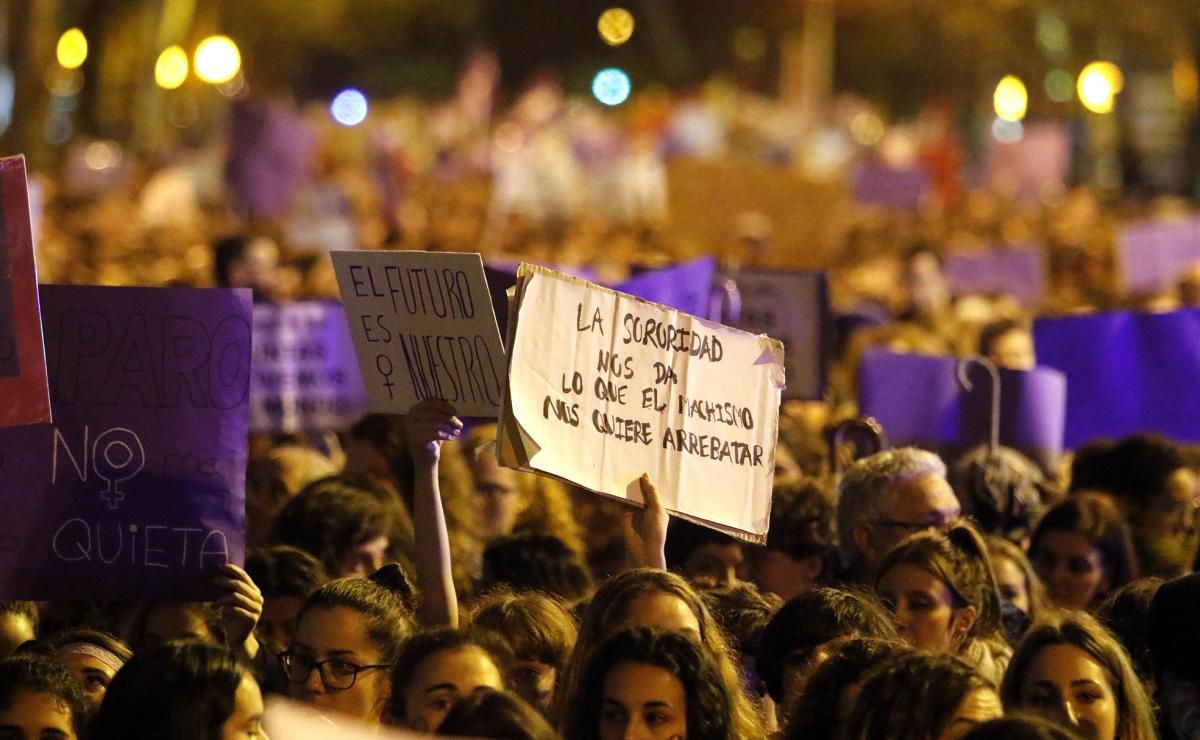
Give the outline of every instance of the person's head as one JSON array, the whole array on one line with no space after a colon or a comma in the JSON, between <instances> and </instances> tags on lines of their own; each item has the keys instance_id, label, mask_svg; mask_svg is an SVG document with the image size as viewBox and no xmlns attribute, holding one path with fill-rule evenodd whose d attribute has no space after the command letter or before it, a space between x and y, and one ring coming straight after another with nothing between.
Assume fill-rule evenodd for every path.
<instances>
[{"instance_id":1,"label":"person's head","mask_svg":"<svg viewBox=\"0 0 1200 740\"><path fill-rule=\"evenodd\" d=\"M949 481L961 503L964 515L969 516L983 533L1000 536L1022 545L1026 543L1036 522L1043 512L1042 488L1046 485L1044 475L1037 465L1017 451L1006 447L992 449L984 445L971 450L956 461L950 470Z\"/></svg>"},{"instance_id":2,"label":"person's head","mask_svg":"<svg viewBox=\"0 0 1200 740\"><path fill-rule=\"evenodd\" d=\"M312 448L296 444L275 446L262 454L252 457L248 464L246 486L247 542L258 546L267 540L273 520L287 501L310 483L337 474L338 468L327 456Z\"/></svg>"},{"instance_id":3,"label":"person's head","mask_svg":"<svg viewBox=\"0 0 1200 740\"><path fill-rule=\"evenodd\" d=\"M1165 720L1179 738L1200 738L1200 631L1196 628L1200 620L1200 574L1191 574L1163 584L1154 595L1150 608L1146 633L1154 671L1159 703Z\"/></svg>"},{"instance_id":4,"label":"person's head","mask_svg":"<svg viewBox=\"0 0 1200 740\"><path fill-rule=\"evenodd\" d=\"M484 591L503 586L516 591L532 590L551 594L570 604L577 603L590 595L593 583L586 563L578 553L571 549L559 538L553 535L531 532L523 532L493 539L483 552L481 587Z\"/></svg>"},{"instance_id":5,"label":"person's head","mask_svg":"<svg viewBox=\"0 0 1200 740\"><path fill-rule=\"evenodd\" d=\"M384 491L368 480L333 477L319 480L307 486L284 506L276 518L271 539L274 544L291 545L312 554L322 562L327 573L333 577L366 576L378 569L387 560L393 544L392 537L395 526L395 513Z\"/></svg>"},{"instance_id":6,"label":"person's head","mask_svg":"<svg viewBox=\"0 0 1200 740\"><path fill-rule=\"evenodd\" d=\"M286 650L293 639L298 615L307 597L327 580L323 565L313 555L294 547L278 545L271 547L252 550L247 554L245 569L262 593L264 600L262 614L255 628L255 634L262 645L276 655Z\"/></svg>"},{"instance_id":7,"label":"person's head","mask_svg":"<svg viewBox=\"0 0 1200 740\"><path fill-rule=\"evenodd\" d=\"M556 740L558 736L542 716L518 696L504 691L490 688L482 688L458 699L438 728L438 734L446 736L490 738L496 740Z\"/></svg>"},{"instance_id":8,"label":"person's head","mask_svg":"<svg viewBox=\"0 0 1200 740\"><path fill-rule=\"evenodd\" d=\"M1016 370L1032 370L1036 365L1036 357L1032 333L1025 323L1009 318L1003 318L985 324L980 331L978 354L989 360L998 367Z\"/></svg>"},{"instance_id":9,"label":"person's head","mask_svg":"<svg viewBox=\"0 0 1200 740\"><path fill-rule=\"evenodd\" d=\"M166 642L140 651L117 673L93 721L89 736L90 740L240 740L261 737L263 702L260 689L250 669L226 648L193 641Z\"/></svg>"},{"instance_id":10,"label":"person's head","mask_svg":"<svg viewBox=\"0 0 1200 740\"><path fill-rule=\"evenodd\" d=\"M100 705L115 675L133 654L129 647L115 636L95 630L81 628L68 630L55 634L48 642L55 655L64 662L79 681L91 711L95 711Z\"/></svg>"},{"instance_id":11,"label":"person's head","mask_svg":"<svg viewBox=\"0 0 1200 740\"><path fill-rule=\"evenodd\" d=\"M136 650L174 640L196 640L216 645L224 643L225 635L219 612L208 602L160 602L145 605L133 623L129 643Z\"/></svg>"},{"instance_id":12,"label":"person's head","mask_svg":"<svg viewBox=\"0 0 1200 740\"><path fill-rule=\"evenodd\" d=\"M594 652L588 661L577 691L569 697L565 736L582 740L614 740L624 738L662 738L685 737L697 740L726 740L737 735L733 719L733 697L722 679L719 660L690 634L678 631L646 627L633 627L611 634Z\"/></svg>"},{"instance_id":13,"label":"person's head","mask_svg":"<svg viewBox=\"0 0 1200 740\"><path fill-rule=\"evenodd\" d=\"M0 659L7 657L13 653L20 645L37 637L39 621L39 613L37 605L30 601L0 601Z\"/></svg>"},{"instance_id":14,"label":"person's head","mask_svg":"<svg viewBox=\"0 0 1200 740\"><path fill-rule=\"evenodd\" d=\"M1026 623L1036 621L1042 614L1046 606L1046 596L1044 587L1024 551L1009 540L993 535L985 538L998 588L1002 601L1011 608L1019 611ZM1019 631L1023 632L1024 626Z\"/></svg>"},{"instance_id":15,"label":"person's head","mask_svg":"<svg viewBox=\"0 0 1200 740\"><path fill-rule=\"evenodd\" d=\"M62 740L77 740L83 736L89 713L82 689L69 668L61 661L53 657L23 653L0 660L0 738L58 738Z\"/></svg>"},{"instance_id":16,"label":"person's head","mask_svg":"<svg viewBox=\"0 0 1200 740\"><path fill-rule=\"evenodd\" d=\"M400 579L395 573L399 568L393 564L368 579L346 578L327 583L309 596L298 615L294 639L289 650L279 658L292 697L331 711L373 722L382 719L391 691L390 671L398 658L402 644L413 632L411 593L397 587Z\"/></svg>"},{"instance_id":17,"label":"person's head","mask_svg":"<svg viewBox=\"0 0 1200 740\"><path fill-rule=\"evenodd\" d=\"M1000 699L993 684L976 670L958 657L915 651L889 660L868 675L846 725L843 736L849 738L888 738L892 740L956 740L976 725L1002 716Z\"/></svg>"},{"instance_id":18,"label":"person's head","mask_svg":"<svg viewBox=\"0 0 1200 740\"><path fill-rule=\"evenodd\" d=\"M847 636L830 641L824 649L828 657L815 668L805 681L791 692L785 703L786 740L807 740L811 738L834 738L849 718L864 676L873 668L910 651L911 647L899 641Z\"/></svg>"},{"instance_id":19,"label":"person's head","mask_svg":"<svg viewBox=\"0 0 1200 740\"><path fill-rule=\"evenodd\" d=\"M1129 531L1120 512L1110 499L1102 494L1078 493L1070 496L1049 509L1038 524L1031 539L1030 558L1052 601L1058 608L1087 609L1099 602L1106 594L1137 578L1137 564Z\"/></svg>"},{"instance_id":20,"label":"person's head","mask_svg":"<svg viewBox=\"0 0 1200 740\"><path fill-rule=\"evenodd\" d=\"M908 301L908 308L918 316L936 315L949 305L951 298L949 283L943 271L943 264L941 256L931 248L922 245L910 250L904 257L903 279Z\"/></svg>"},{"instance_id":21,"label":"person's head","mask_svg":"<svg viewBox=\"0 0 1200 740\"><path fill-rule=\"evenodd\" d=\"M953 525L945 532L921 532L910 536L888 553L881 562L876 586L881 598L892 613L900 636L915 646L936 652L955 653L970 639L999 637L1001 628L1001 602L986 547L975 529L966 523Z\"/></svg>"},{"instance_id":22,"label":"person's head","mask_svg":"<svg viewBox=\"0 0 1200 740\"><path fill-rule=\"evenodd\" d=\"M461 630L445 628L416 634L403 644L391 674L391 698L388 712L393 722L412 730L431 733L436 731L456 701L482 689L504 690L504 678L509 660L504 647L483 635Z\"/></svg>"},{"instance_id":23,"label":"person's head","mask_svg":"<svg viewBox=\"0 0 1200 740\"><path fill-rule=\"evenodd\" d=\"M840 549L844 562L863 581L873 576L880 558L909 534L930 528L942 528L960 517L961 507L946 479L946 468L938 455L911 447L888 450L860 459L850 466L841 480L837 516Z\"/></svg>"},{"instance_id":24,"label":"person's head","mask_svg":"<svg viewBox=\"0 0 1200 740\"><path fill-rule=\"evenodd\" d=\"M520 697L544 713L548 709L560 672L564 670L577 637L577 627L572 616L560 602L544 594L533 592L516 593L502 590L489 593L476 603L470 615L470 624L473 632L490 634L495 640L506 643L513 657L507 682Z\"/></svg>"},{"instance_id":25,"label":"person's head","mask_svg":"<svg viewBox=\"0 0 1200 740\"><path fill-rule=\"evenodd\" d=\"M1063 723L1093 740L1149 740L1156 737L1150 704L1128 657L1116 639L1092 617L1083 612L1069 612L1032 626L1016 647L1002 684L1001 694L1006 710L1026 709Z\"/></svg>"},{"instance_id":26,"label":"person's head","mask_svg":"<svg viewBox=\"0 0 1200 740\"><path fill-rule=\"evenodd\" d=\"M745 554L742 542L720 532L679 518L672 518L668 529L664 555L668 566L671 570L679 573L695 585L708 587L729 586L737 582L744 571Z\"/></svg>"},{"instance_id":27,"label":"person's head","mask_svg":"<svg viewBox=\"0 0 1200 740\"><path fill-rule=\"evenodd\" d=\"M848 635L893 640L899 639L892 619L870 592L821 588L801 595L785 603L765 627L760 638L756 666L760 677L765 683L769 694L778 703L782 703L809 667L820 659L818 653L822 646L837 638Z\"/></svg>"},{"instance_id":28,"label":"person's head","mask_svg":"<svg viewBox=\"0 0 1200 740\"><path fill-rule=\"evenodd\" d=\"M268 237L256 237L232 236L217 240L214 244L214 276L217 287L252 289L256 300L270 297L275 291L278 281L280 255L278 246Z\"/></svg>"},{"instance_id":29,"label":"person's head","mask_svg":"<svg viewBox=\"0 0 1200 740\"><path fill-rule=\"evenodd\" d=\"M407 449L402 417L382 414L368 414L350 427L345 448L346 456L345 473L356 478L368 478L387 482L403 493L411 492L413 481L413 464Z\"/></svg>"},{"instance_id":30,"label":"person's head","mask_svg":"<svg viewBox=\"0 0 1200 740\"><path fill-rule=\"evenodd\" d=\"M830 581L834 574L837 537L835 498L827 488L813 479L776 486L773 492L770 525L765 548L757 554L754 578L761 590L779 595L785 601Z\"/></svg>"},{"instance_id":31,"label":"person's head","mask_svg":"<svg viewBox=\"0 0 1200 740\"><path fill-rule=\"evenodd\" d=\"M1096 616L1116 637L1128 655L1138 675L1148 687L1153 677L1153 670L1148 640L1150 608L1155 595L1164 582L1161 578L1154 577L1135 580L1111 593L1096 609Z\"/></svg>"},{"instance_id":32,"label":"person's head","mask_svg":"<svg viewBox=\"0 0 1200 740\"><path fill-rule=\"evenodd\" d=\"M1080 740L1080 736L1057 723L1052 722L1034 714L1016 713L979 724L962 736L961 740Z\"/></svg>"},{"instance_id":33,"label":"person's head","mask_svg":"<svg viewBox=\"0 0 1200 740\"><path fill-rule=\"evenodd\" d=\"M485 425L472 430L464 440L464 448L477 496L481 534L487 539L512 534L520 516L531 502L527 492L519 483L517 472L509 468L500 466L491 442L495 441L495 429L490 425Z\"/></svg>"}]
</instances>

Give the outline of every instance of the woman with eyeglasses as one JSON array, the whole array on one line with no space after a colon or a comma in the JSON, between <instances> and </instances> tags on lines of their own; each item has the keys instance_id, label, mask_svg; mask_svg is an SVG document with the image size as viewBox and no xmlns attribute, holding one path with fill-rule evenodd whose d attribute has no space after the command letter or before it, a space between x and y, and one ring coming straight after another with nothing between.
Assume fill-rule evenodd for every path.
<instances>
[{"instance_id":1,"label":"woman with eyeglasses","mask_svg":"<svg viewBox=\"0 0 1200 740\"><path fill-rule=\"evenodd\" d=\"M1116 505L1106 495L1095 493L1077 493L1058 503L1045 514L1035 529L1030 546L1030 558L1054 605L1066 609L1086 610L1099 604L1106 595L1137 578L1137 566L1130 532Z\"/></svg>"},{"instance_id":2,"label":"woman with eyeglasses","mask_svg":"<svg viewBox=\"0 0 1200 740\"><path fill-rule=\"evenodd\" d=\"M391 697L389 712L391 721L410 730L431 733L436 731L457 700L483 689L505 690L504 675L511 660L500 643L494 643L482 635L456 629L447 628L417 634L407 641L398 655L392 672Z\"/></svg>"},{"instance_id":3,"label":"woman with eyeglasses","mask_svg":"<svg viewBox=\"0 0 1200 740\"><path fill-rule=\"evenodd\" d=\"M288 683L291 697L335 714L345 715L369 723L380 723L384 715L391 689L391 672L404 641L415 631L411 613L401 591L396 588L398 566L392 564L379 570L368 579L346 578L328 583L309 596L299 614L294 639L289 650L279 656L281 670Z\"/></svg>"},{"instance_id":4,"label":"woman with eyeglasses","mask_svg":"<svg viewBox=\"0 0 1200 740\"><path fill-rule=\"evenodd\" d=\"M993 681L998 682L1007 664L1009 650L1002 633L1001 600L986 546L978 532L969 523L954 524L945 531L927 531L910 536L890 551L880 563L876 587L882 599L892 613L900 637L915 646L937 653L958 655Z\"/></svg>"}]
</instances>

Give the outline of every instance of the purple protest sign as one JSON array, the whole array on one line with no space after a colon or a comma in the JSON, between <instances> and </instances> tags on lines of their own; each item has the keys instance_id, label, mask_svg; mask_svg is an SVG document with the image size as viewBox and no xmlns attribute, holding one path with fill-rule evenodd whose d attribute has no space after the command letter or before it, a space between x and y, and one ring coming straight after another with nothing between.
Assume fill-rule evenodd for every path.
<instances>
[{"instance_id":1,"label":"purple protest sign","mask_svg":"<svg viewBox=\"0 0 1200 740\"><path fill-rule=\"evenodd\" d=\"M823 272L746 269L738 272L735 278L741 301L740 317L735 324L738 328L754 333L761 333L780 340L784 344L787 385L783 393L783 399L820 400L825 392L827 364L832 342L832 326L826 276Z\"/></svg>"},{"instance_id":2,"label":"purple protest sign","mask_svg":"<svg viewBox=\"0 0 1200 740\"><path fill-rule=\"evenodd\" d=\"M236 101L230 111L230 131L226 169L226 178L231 196L238 209L253 217L281 216L287 211L296 192L304 182L310 157L314 149L313 138L298 115L284 104L257 100Z\"/></svg>"},{"instance_id":3,"label":"purple protest sign","mask_svg":"<svg viewBox=\"0 0 1200 740\"><path fill-rule=\"evenodd\" d=\"M1182 220L1166 222L1144 222L1131 225L1124 229L1118 238L1118 260L1120 280L1124 289L1132 293L1153 293L1171 287L1183 271L1200 261L1200 218L1188 218Z\"/></svg>"},{"instance_id":4,"label":"purple protest sign","mask_svg":"<svg viewBox=\"0 0 1200 740\"><path fill-rule=\"evenodd\" d=\"M877 162L867 162L858 166L854 172L852 188L855 201L860 204L884 206L917 211L931 190L931 179L929 173L924 167L917 165L901 169L893 168Z\"/></svg>"},{"instance_id":5,"label":"purple protest sign","mask_svg":"<svg viewBox=\"0 0 1200 740\"><path fill-rule=\"evenodd\" d=\"M41 302L55 424L0 430L0 505L6 513L0 528L0 598L42 600L209 600L219 592L211 586L218 564L244 562L244 475L246 466L251 337L250 291L66 286L41 286Z\"/></svg>"},{"instance_id":6,"label":"purple protest sign","mask_svg":"<svg viewBox=\"0 0 1200 740\"><path fill-rule=\"evenodd\" d=\"M1046 268L1044 254L1035 246L1014 246L1010 247L995 247L979 251L953 252L946 257L946 273L953 293L957 296L972 294L1008 294L1016 297L1026 306L1036 306L1044 299L1046 287Z\"/></svg>"},{"instance_id":7,"label":"purple protest sign","mask_svg":"<svg viewBox=\"0 0 1200 740\"><path fill-rule=\"evenodd\" d=\"M895 353L881 349L870 349L863 355L859 375L859 399L860 413L875 418L883 427L890 441L895 445L916 444L937 446L953 444L959 438L958 407L959 390L955 374L955 360L949 358Z\"/></svg>"},{"instance_id":8,"label":"purple protest sign","mask_svg":"<svg viewBox=\"0 0 1200 740\"><path fill-rule=\"evenodd\" d=\"M253 348L250 393L250 430L256 433L267 433L334 430L343 428L367 411L367 398L343 308L334 302L307 301L277 305L261 303L253 307Z\"/></svg>"},{"instance_id":9,"label":"purple protest sign","mask_svg":"<svg viewBox=\"0 0 1200 740\"><path fill-rule=\"evenodd\" d=\"M664 305L695 316L707 317L713 282L716 272L716 260L712 257L704 257L662 269L647 271L633 277L614 287L617 291L630 294L648 301Z\"/></svg>"},{"instance_id":10,"label":"purple protest sign","mask_svg":"<svg viewBox=\"0 0 1200 740\"><path fill-rule=\"evenodd\" d=\"M1033 328L1039 363L1054 367L1066 374L1070 388L1065 436L1067 446L1074 447L1100 437L1115 438L1142 431L1158 432L1184 442L1200 442L1200 394L1196 390L1196 379L1200 377L1200 309L1161 314L1107 313L1088 316L1038 319Z\"/></svg>"}]
</instances>

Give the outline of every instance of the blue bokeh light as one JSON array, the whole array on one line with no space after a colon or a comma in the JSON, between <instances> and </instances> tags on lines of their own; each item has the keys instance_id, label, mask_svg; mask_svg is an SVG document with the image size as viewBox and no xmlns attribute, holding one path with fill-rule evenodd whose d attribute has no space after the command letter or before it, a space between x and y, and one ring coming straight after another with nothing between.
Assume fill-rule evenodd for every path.
<instances>
[{"instance_id":1,"label":"blue bokeh light","mask_svg":"<svg viewBox=\"0 0 1200 740\"><path fill-rule=\"evenodd\" d=\"M364 121L368 112L368 102L363 93L355 89L346 89L339 93L333 100L330 107L331 114L335 121L344 126L351 127L356 126Z\"/></svg>"},{"instance_id":2,"label":"blue bokeh light","mask_svg":"<svg viewBox=\"0 0 1200 740\"><path fill-rule=\"evenodd\" d=\"M618 106L629 98L632 87L630 78L624 71L618 68L607 68L599 71L593 79L592 92L595 98L602 103L609 106Z\"/></svg>"}]
</instances>

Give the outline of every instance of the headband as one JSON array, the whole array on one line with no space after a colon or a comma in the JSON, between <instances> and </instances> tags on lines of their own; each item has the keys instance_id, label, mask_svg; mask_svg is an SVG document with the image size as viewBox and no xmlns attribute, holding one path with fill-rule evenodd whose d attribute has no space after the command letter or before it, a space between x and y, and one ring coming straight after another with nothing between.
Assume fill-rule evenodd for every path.
<instances>
[{"instance_id":1,"label":"headband","mask_svg":"<svg viewBox=\"0 0 1200 740\"><path fill-rule=\"evenodd\" d=\"M121 669L124 663L116 654L100 646L86 642L73 642L60 647L57 652L59 656L70 654L80 654L92 657L109 667L115 672Z\"/></svg>"}]
</instances>

